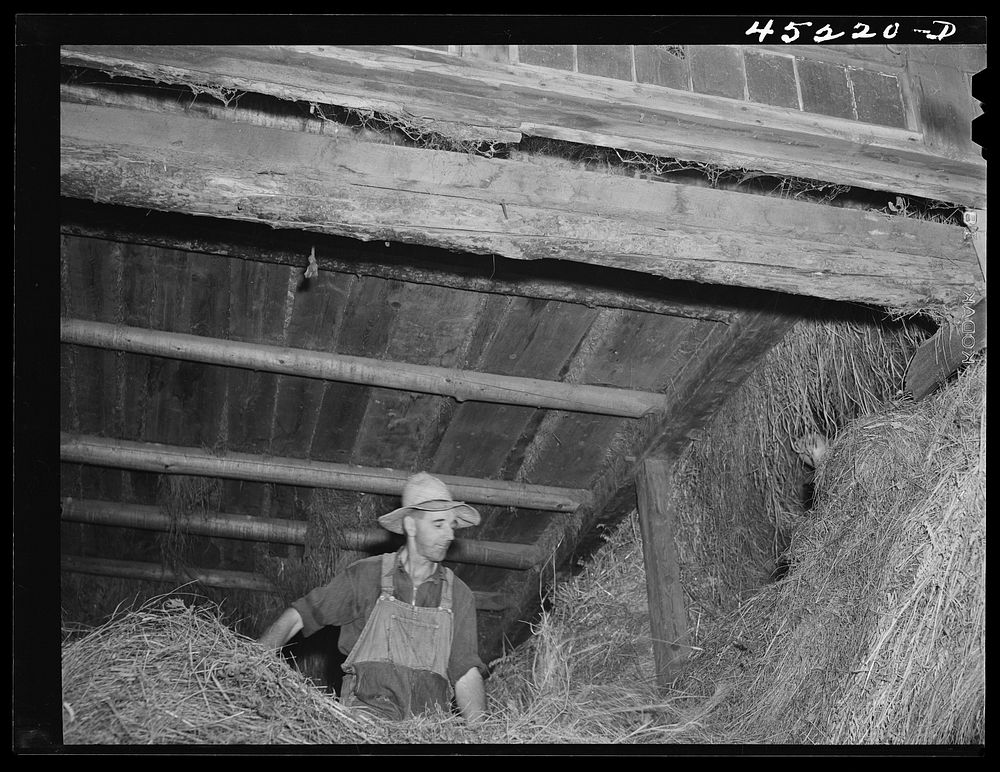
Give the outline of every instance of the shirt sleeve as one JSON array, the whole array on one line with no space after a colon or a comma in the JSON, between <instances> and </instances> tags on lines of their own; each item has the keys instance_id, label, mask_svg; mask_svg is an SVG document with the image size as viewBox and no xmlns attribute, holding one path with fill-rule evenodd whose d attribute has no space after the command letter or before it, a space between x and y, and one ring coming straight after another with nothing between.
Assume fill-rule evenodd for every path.
<instances>
[{"instance_id":1,"label":"shirt sleeve","mask_svg":"<svg viewBox=\"0 0 1000 772\"><path fill-rule=\"evenodd\" d=\"M302 635L306 638L325 626L346 626L366 616L366 610L370 607L371 595L377 595L379 591L378 585L364 579L369 572L365 561L358 561L339 573L326 585L315 588L291 604L298 611L303 621Z\"/></svg>"},{"instance_id":2,"label":"shirt sleeve","mask_svg":"<svg viewBox=\"0 0 1000 772\"><path fill-rule=\"evenodd\" d=\"M452 646L448 668L449 680L454 684L472 668L477 668L485 678L488 674L488 669L481 659L478 652L477 621L475 600L472 592L467 585L456 577L453 586L453 596L454 628Z\"/></svg>"}]
</instances>

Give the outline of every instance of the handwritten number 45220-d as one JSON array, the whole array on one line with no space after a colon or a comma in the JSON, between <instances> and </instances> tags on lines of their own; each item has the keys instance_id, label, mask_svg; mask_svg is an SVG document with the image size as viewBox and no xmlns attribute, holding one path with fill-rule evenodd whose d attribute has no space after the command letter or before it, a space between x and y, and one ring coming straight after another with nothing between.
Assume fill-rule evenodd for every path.
<instances>
[{"instance_id":1,"label":"handwritten number 45220-d","mask_svg":"<svg viewBox=\"0 0 1000 772\"><path fill-rule=\"evenodd\" d=\"M881 38L890 41L897 36L900 27L899 22L887 25L880 34L872 31L868 24L860 22L853 25L850 40ZM940 25L932 29L914 29L914 33L923 33L928 40L941 40L955 34L956 26L951 22L936 20L929 26ZM769 19L763 26L758 19L745 31L746 35L759 35L759 43L764 43L768 36L774 34L773 19ZM795 42L801 36L800 27L812 27L814 22L789 22L784 28L785 33L779 37L785 43ZM829 24L825 24L813 34L812 42L821 43L843 37L848 32L834 30Z\"/></svg>"}]
</instances>

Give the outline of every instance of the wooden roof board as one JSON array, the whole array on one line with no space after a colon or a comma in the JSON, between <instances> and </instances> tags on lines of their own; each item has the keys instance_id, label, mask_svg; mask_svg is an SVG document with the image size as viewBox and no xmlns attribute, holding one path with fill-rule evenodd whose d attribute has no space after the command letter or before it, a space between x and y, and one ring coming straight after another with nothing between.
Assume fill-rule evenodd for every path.
<instances>
[{"instance_id":1,"label":"wooden roof board","mask_svg":"<svg viewBox=\"0 0 1000 772\"><path fill-rule=\"evenodd\" d=\"M524 298L512 298L499 327L475 365L477 370L502 375L520 375L555 380L566 366L597 314L596 310L570 304ZM457 407L435 456L432 468L462 475L493 477L498 476L513 447L526 430L536 410L532 408L488 403L466 402Z\"/></svg>"},{"instance_id":2,"label":"wooden roof board","mask_svg":"<svg viewBox=\"0 0 1000 772\"><path fill-rule=\"evenodd\" d=\"M468 347L483 300L480 294L433 287L406 285L396 300L398 307L383 357L392 361L430 364L448 367L459 367L465 364ZM364 419L360 426L352 457L353 464L415 470L425 465L434 450L427 445L440 433L436 428L447 398L390 389L375 388L370 391Z\"/></svg>"},{"instance_id":3,"label":"wooden roof board","mask_svg":"<svg viewBox=\"0 0 1000 772\"><path fill-rule=\"evenodd\" d=\"M350 294L358 279L353 276L324 272L308 280L299 277L293 294L293 303L285 334L285 345L312 350L331 351L335 348ZM275 425L271 440L271 451L274 455L302 458L309 458L328 382L315 379L286 376L281 380L275 412ZM292 276L296 277L298 272L292 270Z\"/></svg>"}]
</instances>

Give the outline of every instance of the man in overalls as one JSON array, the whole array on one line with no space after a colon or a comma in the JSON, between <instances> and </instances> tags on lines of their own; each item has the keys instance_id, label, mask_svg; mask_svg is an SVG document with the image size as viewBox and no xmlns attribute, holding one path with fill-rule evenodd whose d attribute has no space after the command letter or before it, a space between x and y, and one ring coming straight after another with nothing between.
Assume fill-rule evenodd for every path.
<instances>
[{"instance_id":1,"label":"man in overalls","mask_svg":"<svg viewBox=\"0 0 1000 772\"><path fill-rule=\"evenodd\" d=\"M436 708L451 710L452 698L467 722L481 719L485 706L484 676L486 668L478 655L475 600L472 591L448 568L440 565L458 528L478 525L481 517L471 505L453 500L444 482L424 472L410 476L404 487L401 507L380 517L378 522L389 531L406 535L406 544L396 552L357 561L335 576L329 584L315 589L289 606L258 640L270 650L278 650L300 631L306 637L327 625L341 626L339 648L348 656L343 665L345 676L340 697L344 704L372 709L391 719L404 719Z\"/></svg>"}]
</instances>

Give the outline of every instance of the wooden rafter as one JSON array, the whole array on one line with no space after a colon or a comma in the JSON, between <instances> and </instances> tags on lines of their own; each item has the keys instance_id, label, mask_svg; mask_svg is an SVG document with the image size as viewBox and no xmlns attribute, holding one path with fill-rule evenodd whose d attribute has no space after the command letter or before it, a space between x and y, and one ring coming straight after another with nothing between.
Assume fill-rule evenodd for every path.
<instances>
[{"instance_id":1,"label":"wooden rafter","mask_svg":"<svg viewBox=\"0 0 1000 772\"><path fill-rule=\"evenodd\" d=\"M62 555L61 560L62 571L113 577L128 578L169 583L179 587L194 581L210 587L274 594L281 594L279 588L267 577L251 572L193 567L186 571L174 570L155 563L69 555ZM507 600L499 593L483 591L473 591L477 608L481 610L500 610L506 608Z\"/></svg>"},{"instance_id":2,"label":"wooden rafter","mask_svg":"<svg viewBox=\"0 0 1000 772\"><path fill-rule=\"evenodd\" d=\"M616 268L675 279L776 291L901 308L950 303L981 281L977 257L962 228L870 212L567 169L553 171L528 162L479 158L463 154L384 145L144 111L63 103L62 110L61 191L66 196L137 207L267 223L272 226L359 238L426 244L476 254L496 254L517 259L551 258Z\"/></svg>"},{"instance_id":3,"label":"wooden rafter","mask_svg":"<svg viewBox=\"0 0 1000 772\"><path fill-rule=\"evenodd\" d=\"M663 411L669 404L669 398L657 393L495 374L381 360L316 351L214 338L76 319L63 319L60 325L62 342L248 369L450 396L462 401L470 400L638 418L650 412Z\"/></svg>"},{"instance_id":4,"label":"wooden rafter","mask_svg":"<svg viewBox=\"0 0 1000 772\"><path fill-rule=\"evenodd\" d=\"M357 491L400 496L409 473L390 469L230 452L219 455L203 449L62 433L60 440L60 457L62 461L172 474L188 474ZM571 513L591 499L588 491L506 481L442 475L438 475L456 498L467 502Z\"/></svg>"},{"instance_id":5,"label":"wooden rafter","mask_svg":"<svg viewBox=\"0 0 1000 772\"><path fill-rule=\"evenodd\" d=\"M158 506L131 504L99 500L63 498L61 502L61 518L66 521L163 531L178 528L186 533L301 545L306 543L306 521L279 518L267 518L220 512L186 518L177 523ZM541 555L532 545L461 538L456 538L451 544L447 557L448 561L521 569L529 568L541 562ZM383 529L369 530L355 528L339 530L332 534L333 542L341 548L362 551L384 551L392 546L391 534Z\"/></svg>"}]
</instances>

